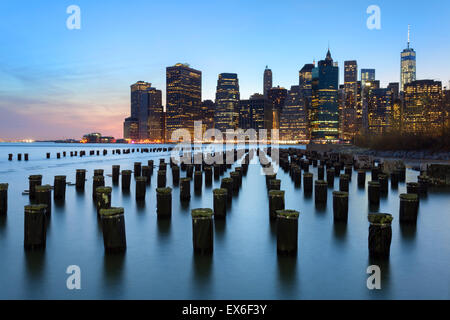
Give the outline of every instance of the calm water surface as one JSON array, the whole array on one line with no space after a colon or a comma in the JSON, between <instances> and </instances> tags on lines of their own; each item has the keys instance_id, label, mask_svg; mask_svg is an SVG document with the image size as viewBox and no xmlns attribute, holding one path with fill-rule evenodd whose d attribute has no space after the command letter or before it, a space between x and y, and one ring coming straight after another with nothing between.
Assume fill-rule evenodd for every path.
<instances>
[{"instance_id":1,"label":"calm water surface","mask_svg":"<svg viewBox=\"0 0 450 320\"><path fill-rule=\"evenodd\" d=\"M7 217L0 218L0 299L450 299L450 193L446 191L430 191L428 197L421 199L417 227L400 227L398 217L399 203L398 194L406 191L406 184L400 184L398 190L389 189L389 195L381 200L379 211L394 214L391 256L388 262L369 261L367 245L368 230L366 190L357 188L355 172L350 185L349 216L347 225L333 224L332 189L328 190L328 204L326 209L316 209L313 196L305 199L302 188L295 188L288 175L280 170L278 176L286 193L286 207L300 211L299 226L299 245L297 257L278 257L276 250L276 228L269 220L266 185L258 164L251 165L238 196L234 197L226 221L215 221L214 252L211 257L193 255L191 208L212 207L212 190L221 184L215 180L210 188L203 185L202 195L196 195L191 185L192 197L189 204L180 206L178 186L173 189L173 211L171 221L157 221L155 205L156 169L147 192L145 203L135 203L133 180L130 194L123 194L119 185L113 188L112 205L125 207L127 250L124 255L105 256L102 235L92 197L92 178L94 169L105 169L105 184L111 187L111 165L118 164L122 169L132 169L135 161L146 163L148 159L169 158L169 153L116 155L55 159L55 152L80 150L113 149L126 146L36 144L0 144L0 181L9 183L9 208ZM87 169L86 191L79 193L71 186L67 186L65 203L54 203L47 236L47 246L45 252L26 253L23 248L24 206L30 202L21 192L28 189L28 175L43 174L43 184L53 184L54 175L67 175L67 181L75 182L75 169ZM382 275L382 290L369 291L366 286L366 268L372 264L380 264ZM71 291L66 288L66 267L77 264L81 269L82 289ZM30 162L7 161L7 153L30 153ZM407 170L407 181L416 181L417 171ZM45 152L52 152L52 160L45 159ZM171 186L171 171L168 169L167 182ZM340 184L336 178L335 189Z\"/></svg>"}]
</instances>

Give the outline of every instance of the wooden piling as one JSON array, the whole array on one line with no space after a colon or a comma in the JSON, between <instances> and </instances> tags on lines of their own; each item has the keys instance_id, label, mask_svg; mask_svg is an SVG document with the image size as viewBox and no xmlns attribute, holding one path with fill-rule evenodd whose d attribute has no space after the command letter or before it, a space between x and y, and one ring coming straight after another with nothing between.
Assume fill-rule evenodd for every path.
<instances>
[{"instance_id":1,"label":"wooden piling","mask_svg":"<svg viewBox=\"0 0 450 320\"><path fill-rule=\"evenodd\" d=\"M55 176L54 179L54 199L57 200L63 200L65 199L66 187L66 176L61 175L59 176Z\"/></svg>"},{"instance_id":2,"label":"wooden piling","mask_svg":"<svg viewBox=\"0 0 450 320\"><path fill-rule=\"evenodd\" d=\"M348 192L342 192L334 191L333 194L333 209L334 221L345 222L347 222L348 218L348 199L349 195Z\"/></svg>"},{"instance_id":3,"label":"wooden piling","mask_svg":"<svg viewBox=\"0 0 450 320\"><path fill-rule=\"evenodd\" d=\"M277 220L277 252L283 254L294 254L297 252L298 242L298 222L299 212L294 210L276 210Z\"/></svg>"},{"instance_id":4,"label":"wooden piling","mask_svg":"<svg viewBox=\"0 0 450 320\"><path fill-rule=\"evenodd\" d=\"M368 184L368 194L369 204L374 205L379 205L380 201L380 185L379 181L369 181Z\"/></svg>"},{"instance_id":5,"label":"wooden piling","mask_svg":"<svg viewBox=\"0 0 450 320\"><path fill-rule=\"evenodd\" d=\"M189 201L191 197L190 187L190 183L191 179L189 178L184 178L180 179L180 200L183 201Z\"/></svg>"},{"instance_id":6,"label":"wooden piling","mask_svg":"<svg viewBox=\"0 0 450 320\"><path fill-rule=\"evenodd\" d=\"M345 192L349 192L349 176L346 174L341 174L339 178L339 191Z\"/></svg>"},{"instance_id":7,"label":"wooden piling","mask_svg":"<svg viewBox=\"0 0 450 320\"><path fill-rule=\"evenodd\" d=\"M200 208L191 210L192 220L193 244L193 248L196 253L204 254L208 254L212 252L214 247L213 234L213 210L208 208Z\"/></svg>"},{"instance_id":8,"label":"wooden piling","mask_svg":"<svg viewBox=\"0 0 450 320\"><path fill-rule=\"evenodd\" d=\"M76 172L76 190L78 190L80 191L85 189L86 171L85 169L77 169Z\"/></svg>"},{"instance_id":9,"label":"wooden piling","mask_svg":"<svg viewBox=\"0 0 450 320\"><path fill-rule=\"evenodd\" d=\"M169 186L165 188L157 188L156 190L157 202L157 215L158 219L165 218L171 218L172 212L172 190Z\"/></svg>"},{"instance_id":10,"label":"wooden piling","mask_svg":"<svg viewBox=\"0 0 450 320\"><path fill-rule=\"evenodd\" d=\"M122 252L126 250L126 234L125 230L124 209L122 208L109 208L107 209L101 209L100 213L102 225L102 230L104 242L104 248L107 253L115 253Z\"/></svg>"},{"instance_id":11,"label":"wooden piling","mask_svg":"<svg viewBox=\"0 0 450 320\"><path fill-rule=\"evenodd\" d=\"M107 209L111 208L111 198L112 188L110 187L106 187L102 186L96 188L96 202L97 214L100 215L100 210L103 209Z\"/></svg>"},{"instance_id":12,"label":"wooden piling","mask_svg":"<svg viewBox=\"0 0 450 320\"><path fill-rule=\"evenodd\" d=\"M42 175L33 175L29 176L29 198L30 200L34 200L35 198L35 187L41 185L42 183Z\"/></svg>"},{"instance_id":13,"label":"wooden piling","mask_svg":"<svg viewBox=\"0 0 450 320\"><path fill-rule=\"evenodd\" d=\"M323 204L327 203L327 182L326 182L322 180L316 180L314 184L315 196L315 203L318 204Z\"/></svg>"},{"instance_id":14,"label":"wooden piling","mask_svg":"<svg viewBox=\"0 0 450 320\"><path fill-rule=\"evenodd\" d=\"M400 204L399 215L400 223L406 223L415 224L417 221L419 203L419 199L417 194L400 194L399 199L400 197Z\"/></svg>"},{"instance_id":15,"label":"wooden piling","mask_svg":"<svg viewBox=\"0 0 450 320\"><path fill-rule=\"evenodd\" d=\"M222 219L226 217L227 205L227 195L228 191L224 188L219 188L221 189L214 189L213 192L213 201L214 215L216 219Z\"/></svg>"},{"instance_id":16,"label":"wooden piling","mask_svg":"<svg viewBox=\"0 0 450 320\"><path fill-rule=\"evenodd\" d=\"M369 213L368 218L370 223L368 240L369 256L373 258L380 259L385 259L389 258L390 252L390 248L392 236L392 231L391 224L393 219L392 215L384 213Z\"/></svg>"},{"instance_id":17,"label":"wooden piling","mask_svg":"<svg viewBox=\"0 0 450 320\"><path fill-rule=\"evenodd\" d=\"M25 250L34 250L45 249L46 243L46 214L47 206L44 204L40 204L36 205L29 205L25 206L24 211L24 246Z\"/></svg>"},{"instance_id":18,"label":"wooden piling","mask_svg":"<svg viewBox=\"0 0 450 320\"><path fill-rule=\"evenodd\" d=\"M113 184L117 184L119 183L120 169L120 165L113 165L112 168L112 182Z\"/></svg>"},{"instance_id":19,"label":"wooden piling","mask_svg":"<svg viewBox=\"0 0 450 320\"><path fill-rule=\"evenodd\" d=\"M314 174L305 172L303 175L303 182L304 194L310 194L312 193L313 185L313 175Z\"/></svg>"},{"instance_id":20,"label":"wooden piling","mask_svg":"<svg viewBox=\"0 0 450 320\"><path fill-rule=\"evenodd\" d=\"M285 197L285 191L281 190L272 190L270 191L269 192L269 215L270 219L276 219L278 210L284 210L285 208L285 200L284 195Z\"/></svg>"},{"instance_id":21,"label":"wooden piling","mask_svg":"<svg viewBox=\"0 0 450 320\"><path fill-rule=\"evenodd\" d=\"M3 216L7 214L8 208L8 184L6 183L1 183L0 186L0 216Z\"/></svg>"},{"instance_id":22,"label":"wooden piling","mask_svg":"<svg viewBox=\"0 0 450 320\"><path fill-rule=\"evenodd\" d=\"M94 176L93 179L93 200L96 201L97 195L96 190L98 187L102 187L105 186L105 181L104 176Z\"/></svg>"},{"instance_id":23,"label":"wooden piling","mask_svg":"<svg viewBox=\"0 0 450 320\"><path fill-rule=\"evenodd\" d=\"M122 190L130 190L131 178L132 171L130 170L122 170Z\"/></svg>"}]
</instances>

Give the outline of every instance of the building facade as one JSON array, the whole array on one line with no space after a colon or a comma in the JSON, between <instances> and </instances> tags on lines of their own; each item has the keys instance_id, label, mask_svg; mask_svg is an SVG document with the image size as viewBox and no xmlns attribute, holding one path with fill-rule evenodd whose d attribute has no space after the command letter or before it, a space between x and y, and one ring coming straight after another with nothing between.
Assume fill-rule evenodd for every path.
<instances>
[{"instance_id":1,"label":"building facade","mask_svg":"<svg viewBox=\"0 0 450 320\"><path fill-rule=\"evenodd\" d=\"M228 130L235 130L238 126L239 115L238 106L240 99L238 76L234 73L223 73L219 75L216 89L215 114L214 116L215 128L224 133Z\"/></svg>"},{"instance_id":2,"label":"building facade","mask_svg":"<svg viewBox=\"0 0 450 320\"><path fill-rule=\"evenodd\" d=\"M194 121L199 118L201 105L202 81L202 75L201 71L193 69L188 65L179 63L174 66L166 67L166 141L171 141L172 133L178 129L187 129L193 137L194 130Z\"/></svg>"},{"instance_id":3,"label":"building facade","mask_svg":"<svg viewBox=\"0 0 450 320\"><path fill-rule=\"evenodd\" d=\"M416 80L416 53L413 48L410 47L410 32L408 27L408 39L407 48L401 52L401 81L400 85L401 91L405 91L405 86L410 83Z\"/></svg>"},{"instance_id":4,"label":"building facade","mask_svg":"<svg viewBox=\"0 0 450 320\"><path fill-rule=\"evenodd\" d=\"M268 98L267 97L268 91L272 88L273 84L272 71L266 65L266 68L264 72L263 81L263 91L264 97Z\"/></svg>"},{"instance_id":5,"label":"building facade","mask_svg":"<svg viewBox=\"0 0 450 320\"><path fill-rule=\"evenodd\" d=\"M338 97L339 71L338 67L334 65L329 49L325 60L319 61L318 66L312 70L312 98L310 123L311 141L314 143L331 143L339 140L339 126Z\"/></svg>"},{"instance_id":6,"label":"building facade","mask_svg":"<svg viewBox=\"0 0 450 320\"><path fill-rule=\"evenodd\" d=\"M272 128L275 129L279 129L280 127L280 115L282 110L284 106L288 91L284 88L279 86L277 87L271 88L268 93L268 100L269 102L272 106Z\"/></svg>"},{"instance_id":7,"label":"building facade","mask_svg":"<svg viewBox=\"0 0 450 320\"><path fill-rule=\"evenodd\" d=\"M296 143L300 141L304 141L308 139L308 128L307 111L305 107L304 97L303 96L299 86L291 86L291 89L288 91L286 99L280 115L280 129L279 136L281 140L285 142Z\"/></svg>"},{"instance_id":8,"label":"building facade","mask_svg":"<svg viewBox=\"0 0 450 320\"><path fill-rule=\"evenodd\" d=\"M442 84L440 81L428 80L417 80L405 85L403 119L403 131L408 133L417 134L438 134L443 128L447 119L447 115L443 107L442 100Z\"/></svg>"}]
</instances>

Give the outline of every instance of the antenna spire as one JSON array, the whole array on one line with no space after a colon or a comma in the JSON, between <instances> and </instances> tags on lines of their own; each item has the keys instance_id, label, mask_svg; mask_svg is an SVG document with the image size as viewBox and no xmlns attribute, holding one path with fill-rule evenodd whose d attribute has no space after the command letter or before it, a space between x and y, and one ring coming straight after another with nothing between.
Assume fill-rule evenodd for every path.
<instances>
[{"instance_id":1,"label":"antenna spire","mask_svg":"<svg viewBox=\"0 0 450 320\"><path fill-rule=\"evenodd\" d=\"M410 25L408 25L408 50L410 47Z\"/></svg>"}]
</instances>

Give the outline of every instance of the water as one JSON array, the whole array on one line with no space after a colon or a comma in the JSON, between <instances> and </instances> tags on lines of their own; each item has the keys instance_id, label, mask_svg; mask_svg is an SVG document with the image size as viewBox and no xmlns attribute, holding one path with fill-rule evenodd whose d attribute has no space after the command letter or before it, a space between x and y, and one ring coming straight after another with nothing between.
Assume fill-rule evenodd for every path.
<instances>
[{"instance_id":1,"label":"water","mask_svg":"<svg viewBox=\"0 0 450 320\"><path fill-rule=\"evenodd\" d=\"M122 169L132 169L135 161L146 163L148 159L168 158L168 153L116 155L55 159L55 152L85 150L125 148L115 145L0 144L0 181L9 183L9 208L7 217L0 220L0 299L450 299L450 193L443 191L430 191L428 197L421 200L417 227L400 227L398 216L399 205L398 194L406 191L406 184L400 184L398 190L389 189L389 196L381 200L379 211L394 214L391 256L388 262L369 261L367 245L368 230L366 190L358 190L354 172L350 186L349 215L348 225L333 224L332 201L332 189L328 190L328 204L325 210L315 209L314 196L305 199L302 188L296 189L288 175L280 170L278 176L286 193L286 207L300 211L299 226L299 245L297 257L279 257L276 252L276 228L269 220L265 177L260 175L260 165L251 165L238 196L234 197L226 222L215 221L214 252L211 257L193 255L191 208L212 207L212 189L219 186L220 181L213 181L213 187L203 187L202 195L195 195L191 184L192 198L187 206L180 205L178 186L173 191L173 211L171 221L157 221L155 205L156 170L148 187L145 204L137 204L134 197L134 178L129 195L122 193L120 186L113 188L112 205L125 207L127 250L124 255L109 256L104 253L103 240L92 197L92 177L94 169L104 169L106 185L112 185L110 175L112 164L119 164ZM43 174L43 184L53 184L54 175L67 175L67 181L75 182L75 169L87 168L86 191L77 194L75 187L67 186L65 203L54 203L47 236L47 246L45 252L26 253L23 248L24 205L29 203L28 196L23 196L22 191L28 189L28 175ZM382 272L382 290L368 290L366 268L372 264L379 264ZM68 265L78 265L81 269L81 290L68 290L66 286ZM7 161L7 153L30 153L30 162ZM416 181L417 172L407 169L407 181ZM46 152L52 152L52 160L44 159ZM168 169L167 182L171 186L171 171ZM336 178L335 189L339 182Z\"/></svg>"}]
</instances>

